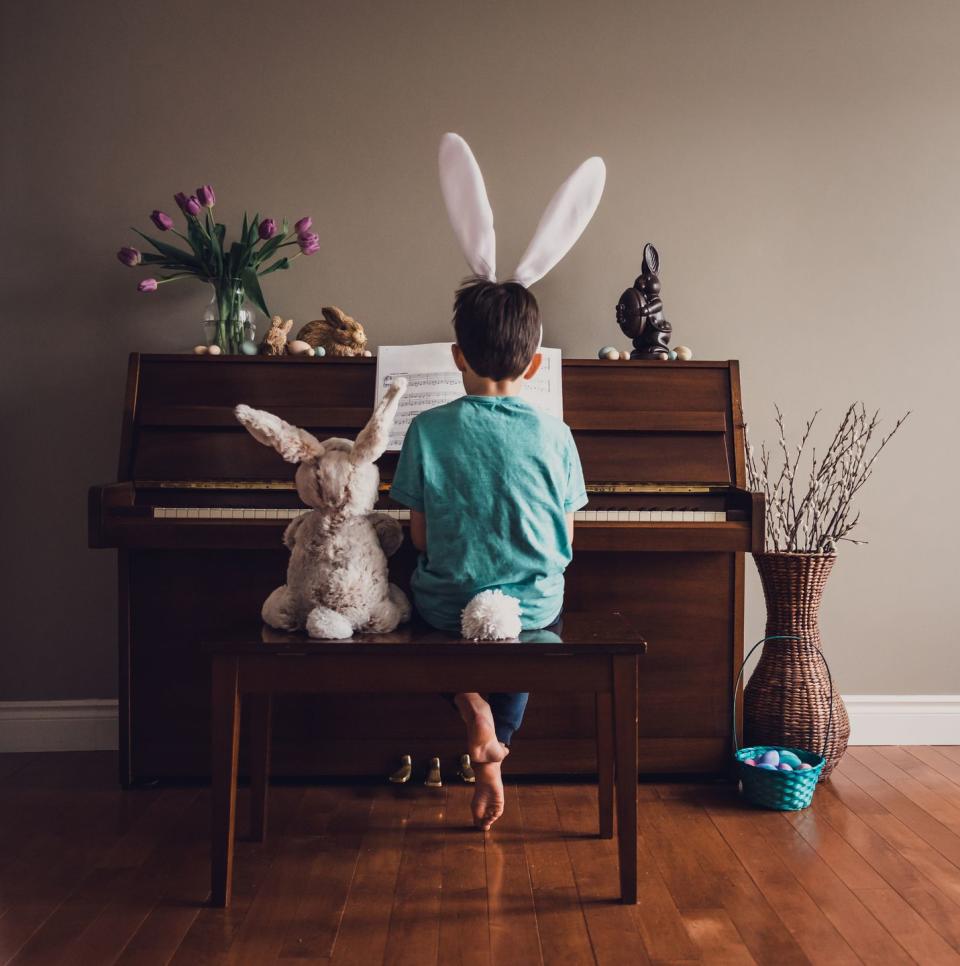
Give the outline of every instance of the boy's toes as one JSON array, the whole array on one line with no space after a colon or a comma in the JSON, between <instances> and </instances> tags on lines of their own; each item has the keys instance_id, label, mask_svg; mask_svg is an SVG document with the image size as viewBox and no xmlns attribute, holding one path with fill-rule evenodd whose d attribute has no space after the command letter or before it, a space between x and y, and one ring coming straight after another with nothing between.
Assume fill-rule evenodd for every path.
<instances>
[{"instance_id":1,"label":"boy's toes","mask_svg":"<svg viewBox=\"0 0 960 966\"><path fill-rule=\"evenodd\" d=\"M504 812L504 792L499 764L474 764L477 779L471 805L471 809L475 825L483 831L488 831Z\"/></svg>"}]
</instances>

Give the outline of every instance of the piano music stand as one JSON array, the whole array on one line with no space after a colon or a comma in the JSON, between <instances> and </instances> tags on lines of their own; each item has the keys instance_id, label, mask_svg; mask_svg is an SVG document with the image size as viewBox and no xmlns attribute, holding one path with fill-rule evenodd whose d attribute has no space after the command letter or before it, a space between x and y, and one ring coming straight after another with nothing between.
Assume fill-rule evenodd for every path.
<instances>
[{"instance_id":1,"label":"piano music stand","mask_svg":"<svg viewBox=\"0 0 960 966\"><path fill-rule=\"evenodd\" d=\"M205 646L212 658L212 791L211 904L226 908L231 898L241 704L245 696L251 704L251 835L261 842L266 834L271 698L274 693L328 693L502 691L594 693L596 698L596 731L600 838L613 838L614 803L616 807L621 902L637 903L637 810L638 714L637 688L639 657L647 649L644 639L617 613L564 613L562 636L546 631L525 632L517 642L469 641L414 623L392 633L361 635L349 641L314 641L302 634L289 634L258 626L224 636Z\"/></svg>"}]
</instances>

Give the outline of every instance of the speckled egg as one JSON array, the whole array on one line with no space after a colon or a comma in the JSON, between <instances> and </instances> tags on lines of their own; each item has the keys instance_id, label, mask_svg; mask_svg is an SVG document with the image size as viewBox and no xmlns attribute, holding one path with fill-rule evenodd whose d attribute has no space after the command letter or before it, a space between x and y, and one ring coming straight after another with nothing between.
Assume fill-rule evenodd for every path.
<instances>
[{"instance_id":1,"label":"speckled egg","mask_svg":"<svg viewBox=\"0 0 960 966\"><path fill-rule=\"evenodd\" d=\"M218 356L222 354L222 350L221 347L215 344L211 344L207 349L207 354L213 356Z\"/></svg>"},{"instance_id":2,"label":"speckled egg","mask_svg":"<svg viewBox=\"0 0 960 966\"><path fill-rule=\"evenodd\" d=\"M680 345L675 348L675 359L682 361L687 361L693 359L693 352L689 347Z\"/></svg>"},{"instance_id":3,"label":"speckled egg","mask_svg":"<svg viewBox=\"0 0 960 966\"><path fill-rule=\"evenodd\" d=\"M373 354L371 350L368 349L363 351L363 356L368 358L372 357Z\"/></svg>"},{"instance_id":4,"label":"speckled egg","mask_svg":"<svg viewBox=\"0 0 960 966\"><path fill-rule=\"evenodd\" d=\"M207 354L208 350L208 346L200 344L202 345L196 345L193 350L193 353L199 355Z\"/></svg>"},{"instance_id":5,"label":"speckled egg","mask_svg":"<svg viewBox=\"0 0 960 966\"><path fill-rule=\"evenodd\" d=\"M241 352L245 355L252 356L258 353L257 345L252 340L244 340L241 345Z\"/></svg>"},{"instance_id":6,"label":"speckled egg","mask_svg":"<svg viewBox=\"0 0 960 966\"><path fill-rule=\"evenodd\" d=\"M322 357L326 355L326 349L322 346L318 346L314 348L314 354L316 358Z\"/></svg>"},{"instance_id":7,"label":"speckled egg","mask_svg":"<svg viewBox=\"0 0 960 966\"><path fill-rule=\"evenodd\" d=\"M598 352L598 359L618 360L620 357L620 351L616 347L607 345L601 348Z\"/></svg>"},{"instance_id":8,"label":"speckled egg","mask_svg":"<svg viewBox=\"0 0 960 966\"><path fill-rule=\"evenodd\" d=\"M774 767L778 766L780 762L780 757L778 751L774 749L766 751L760 758L758 763L763 764L768 764Z\"/></svg>"},{"instance_id":9,"label":"speckled egg","mask_svg":"<svg viewBox=\"0 0 960 966\"><path fill-rule=\"evenodd\" d=\"M673 361L677 359L677 354L675 350L671 349L668 352L668 360Z\"/></svg>"},{"instance_id":10,"label":"speckled egg","mask_svg":"<svg viewBox=\"0 0 960 966\"><path fill-rule=\"evenodd\" d=\"M290 354L295 355L313 355L312 347L306 341L300 340L292 340L287 343L287 349Z\"/></svg>"}]
</instances>

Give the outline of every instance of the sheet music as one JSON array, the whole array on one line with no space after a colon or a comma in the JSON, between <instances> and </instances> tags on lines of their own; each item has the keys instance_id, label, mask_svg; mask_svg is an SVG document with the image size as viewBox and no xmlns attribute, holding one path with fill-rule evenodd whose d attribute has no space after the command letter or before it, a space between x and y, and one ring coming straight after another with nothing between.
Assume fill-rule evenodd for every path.
<instances>
[{"instance_id":1,"label":"sheet music","mask_svg":"<svg viewBox=\"0 0 960 966\"><path fill-rule=\"evenodd\" d=\"M408 379L408 387L401 400L391 433L388 451L399 452L410 421L421 412L465 395L461 375L453 361L449 342L406 346L380 346L377 353L376 404L380 401L393 379L401 375ZM540 369L533 379L523 382L521 397L534 406L558 418L563 416L562 395L561 350L541 347L543 359Z\"/></svg>"}]
</instances>

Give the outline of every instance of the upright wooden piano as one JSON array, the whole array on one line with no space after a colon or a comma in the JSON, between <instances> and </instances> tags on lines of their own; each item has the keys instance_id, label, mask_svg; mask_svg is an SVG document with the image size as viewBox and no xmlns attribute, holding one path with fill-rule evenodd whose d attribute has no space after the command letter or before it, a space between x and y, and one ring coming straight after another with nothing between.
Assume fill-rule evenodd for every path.
<instances>
[{"instance_id":1,"label":"upright wooden piano","mask_svg":"<svg viewBox=\"0 0 960 966\"><path fill-rule=\"evenodd\" d=\"M354 435L368 418L374 399L375 360L131 355L117 482L90 489L90 545L118 549L119 631L120 777L123 785L207 775L209 669L198 642L233 624L256 621L263 598L284 579L287 555L280 538L288 518L301 507L292 485L293 469L271 450L254 442L232 417L237 402L269 410L323 438ZM634 616L649 644L639 688L641 773L721 774L728 760L734 675L742 655L744 552L763 549L763 502L745 489L743 427L737 362L563 361L564 410L581 455L591 502L578 516L565 605L568 610L615 609ZM317 700L294 696L276 701L273 767L282 776L383 775L407 752L419 763L437 754L452 763L462 750L462 726L441 697L398 695L387 698L362 696ZM514 774L577 774L595 770L592 701L534 694L509 763ZM406 586L415 554L408 544L391 561L393 580ZM383 456L381 508L405 515L388 497L396 456Z\"/></svg>"}]
</instances>

